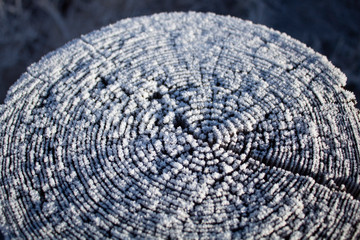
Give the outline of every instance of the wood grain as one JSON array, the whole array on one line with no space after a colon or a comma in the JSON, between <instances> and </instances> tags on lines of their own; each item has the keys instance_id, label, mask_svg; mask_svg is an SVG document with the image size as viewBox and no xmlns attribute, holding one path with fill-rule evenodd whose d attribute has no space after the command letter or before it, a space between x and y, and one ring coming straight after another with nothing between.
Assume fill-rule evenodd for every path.
<instances>
[{"instance_id":1,"label":"wood grain","mask_svg":"<svg viewBox=\"0 0 360 240\"><path fill-rule=\"evenodd\" d=\"M9 91L4 105L0 106L0 223L8 236L31 239L175 238L196 239L300 239L312 237L316 239L346 239L359 237L360 207L359 151L360 145L359 111L354 107L354 95L343 89L347 77L323 56L286 35L263 26L231 17L192 12L188 13L166 13L124 20L74 40L32 65L28 69Z\"/></svg>"}]
</instances>

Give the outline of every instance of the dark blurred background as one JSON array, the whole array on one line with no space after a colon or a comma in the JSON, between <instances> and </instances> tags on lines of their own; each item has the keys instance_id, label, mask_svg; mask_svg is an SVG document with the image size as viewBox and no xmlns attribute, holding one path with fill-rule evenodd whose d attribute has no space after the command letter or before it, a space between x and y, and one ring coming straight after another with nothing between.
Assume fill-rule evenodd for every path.
<instances>
[{"instance_id":1,"label":"dark blurred background","mask_svg":"<svg viewBox=\"0 0 360 240\"><path fill-rule=\"evenodd\" d=\"M3 103L7 91L11 84L19 78L29 64L37 61L45 54L61 46L66 42L88 32L127 17L146 15L160 12L179 11L202 11L235 16L271 27L287 34L303 42L324 55L347 75L348 81L346 88L356 93L358 102L360 98L360 0L354 0L217 0L97 0L0 0L0 103Z\"/></svg>"},{"instance_id":2,"label":"dark blurred background","mask_svg":"<svg viewBox=\"0 0 360 240\"><path fill-rule=\"evenodd\" d=\"M347 75L348 79L347 88L356 93L358 102L360 98L360 0L225 0L84 0L0 0L0 103L3 103L6 93L11 84L19 78L29 64L37 61L45 54L61 46L70 40L100 27L127 17L146 15L160 12L179 11L191 11L214 12L220 14L235 16L271 27L287 34L303 42L324 55Z\"/></svg>"}]
</instances>

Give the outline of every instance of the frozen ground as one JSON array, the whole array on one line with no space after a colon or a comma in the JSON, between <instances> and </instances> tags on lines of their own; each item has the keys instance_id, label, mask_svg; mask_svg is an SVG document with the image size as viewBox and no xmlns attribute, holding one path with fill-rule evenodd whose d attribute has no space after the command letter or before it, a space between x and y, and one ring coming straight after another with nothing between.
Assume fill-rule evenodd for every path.
<instances>
[{"instance_id":1,"label":"frozen ground","mask_svg":"<svg viewBox=\"0 0 360 240\"><path fill-rule=\"evenodd\" d=\"M12 83L17 80L29 64L39 60L44 54L61 46L66 42L83 34L123 18L149 14L166 11L209 11L221 14L228 14L257 22L284 32L310 46L327 57L348 76L348 83L347 87L356 93L358 102L360 98L360 28L358 24L360 20L360 2L356 0L322 0L316 1L306 0L302 1L290 0L286 1L254 0L202 0L198 1L188 0L140 0L136 1L126 0L76 0L0 0L0 103L3 102L6 92Z\"/></svg>"}]
</instances>

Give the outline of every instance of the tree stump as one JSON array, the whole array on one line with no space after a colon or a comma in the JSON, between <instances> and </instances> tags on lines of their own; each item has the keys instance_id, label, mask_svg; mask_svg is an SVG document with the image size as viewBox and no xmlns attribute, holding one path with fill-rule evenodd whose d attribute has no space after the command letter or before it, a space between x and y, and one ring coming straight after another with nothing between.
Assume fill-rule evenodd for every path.
<instances>
[{"instance_id":1,"label":"tree stump","mask_svg":"<svg viewBox=\"0 0 360 240\"><path fill-rule=\"evenodd\" d=\"M0 226L6 236L24 239L73 239L136 238L157 239L161 238L212 239L298 239L309 238L344 239L360 237L360 181L359 177L360 145L359 111L354 107L355 95L343 89L347 77L323 56L288 36L268 28L235 18L201 13L165 13L124 20L84 36L47 55L29 68L9 91L4 105L0 106Z\"/></svg>"}]
</instances>

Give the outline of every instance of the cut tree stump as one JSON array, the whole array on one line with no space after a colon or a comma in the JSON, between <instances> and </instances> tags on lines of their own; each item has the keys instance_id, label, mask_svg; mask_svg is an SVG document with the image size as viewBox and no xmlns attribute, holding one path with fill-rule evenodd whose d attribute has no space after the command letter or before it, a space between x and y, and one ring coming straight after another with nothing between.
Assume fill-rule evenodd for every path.
<instances>
[{"instance_id":1,"label":"cut tree stump","mask_svg":"<svg viewBox=\"0 0 360 240\"><path fill-rule=\"evenodd\" d=\"M0 225L5 236L24 239L73 239L136 238L157 239L161 238L188 239L296 239L313 238L339 239L360 238L360 136L359 112L354 106L355 96L343 88L347 77L323 56L283 33L236 18L192 12L188 13L165 13L123 20L70 42L31 66L9 91L4 105L0 106Z\"/></svg>"}]
</instances>

